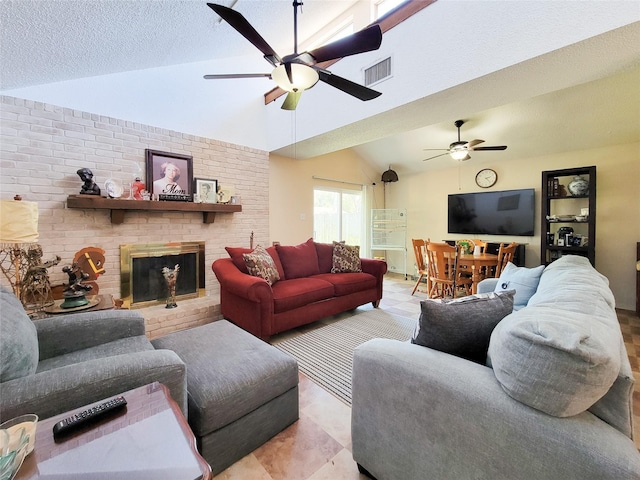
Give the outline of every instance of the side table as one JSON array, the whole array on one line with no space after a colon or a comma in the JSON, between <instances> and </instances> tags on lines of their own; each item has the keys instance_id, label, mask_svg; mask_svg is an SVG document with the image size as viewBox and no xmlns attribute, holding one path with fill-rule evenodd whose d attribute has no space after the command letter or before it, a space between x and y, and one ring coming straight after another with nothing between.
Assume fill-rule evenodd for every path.
<instances>
[{"instance_id":1,"label":"side table","mask_svg":"<svg viewBox=\"0 0 640 480\"><path fill-rule=\"evenodd\" d=\"M64 309L60 308L60 304L64 301L60 299L55 301L53 305L39 311L32 311L28 310L27 313L32 320L36 320L53 316L74 313L82 313L90 311L110 310L114 308L115 306L113 295L109 294L100 294L87 296L91 306L86 307L86 306Z\"/></svg>"},{"instance_id":2,"label":"side table","mask_svg":"<svg viewBox=\"0 0 640 480\"><path fill-rule=\"evenodd\" d=\"M52 428L58 421L103 402L98 402L37 422L35 449L25 460L15 479L24 480L73 478L122 480L127 479L148 480L210 480L212 476L210 466L197 452L195 438L179 408L163 385L157 382L122 393L127 402L126 410L77 431L62 441L56 442L53 437Z\"/></svg>"}]
</instances>

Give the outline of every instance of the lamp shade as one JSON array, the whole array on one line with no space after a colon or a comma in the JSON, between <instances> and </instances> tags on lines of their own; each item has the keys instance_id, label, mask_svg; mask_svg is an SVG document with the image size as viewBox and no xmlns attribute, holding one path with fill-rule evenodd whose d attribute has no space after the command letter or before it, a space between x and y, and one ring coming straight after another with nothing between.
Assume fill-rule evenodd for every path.
<instances>
[{"instance_id":1,"label":"lamp shade","mask_svg":"<svg viewBox=\"0 0 640 480\"><path fill-rule=\"evenodd\" d=\"M291 65L290 63L293 82L290 82L284 64L277 67L273 70L271 75L273 80L277 83L279 87L288 92L295 92L305 90L310 88L318 82L319 78L317 71L307 65L292 63Z\"/></svg>"},{"instance_id":2,"label":"lamp shade","mask_svg":"<svg viewBox=\"0 0 640 480\"><path fill-rule=\"evenodd\" d=\"M38 206L36 202L19 201L11 200L0 200L0 243L6 244L27 243L34 243L38 241Z\"/></svg>"}]
</instances>

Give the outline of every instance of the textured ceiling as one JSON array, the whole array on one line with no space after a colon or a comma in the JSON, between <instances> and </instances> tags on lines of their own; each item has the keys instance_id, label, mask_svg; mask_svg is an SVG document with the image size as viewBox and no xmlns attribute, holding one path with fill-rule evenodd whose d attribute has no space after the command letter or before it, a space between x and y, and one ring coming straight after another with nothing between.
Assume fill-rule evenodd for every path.
<instances>
[{"instance_id":1,"label":"textured ceiling","mask_svg":"<svg viewBox=\"0 0 640 480\"><path fill-rule=\"evenodd\" d=\"M0 5L0 56L2 63L0 78L0 90L4 90L113 73L208 60L256 54L255 48L225 24L218 22L219 17L201 0L73 0L53 1L31 0L1 0ZM219 4L230 6L242 13L275 50L284 54L290 53L293 42L293 9L291 0L256 1L252 0L216 0ZM305 3L298 17L299 40L306 39L356 2L352 0L332 0L328 2L309 1Z\"/></svg>"}]
</instances>

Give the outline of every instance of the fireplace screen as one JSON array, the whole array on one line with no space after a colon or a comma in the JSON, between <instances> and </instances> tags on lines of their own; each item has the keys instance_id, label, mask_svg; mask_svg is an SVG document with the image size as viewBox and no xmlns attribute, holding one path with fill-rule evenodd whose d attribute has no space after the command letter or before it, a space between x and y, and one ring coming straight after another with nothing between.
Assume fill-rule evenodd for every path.
<instances>
[{"instance_id":1,"label":"fireplace screen","mask_svg":"<svg viewBox=\"0 0 640 480\"><path fill-rule=\"evenodd\" d=\"M160 243L148 244L121 245L121 293L125 308L138 308L165 303L169 293L162 271L164 267L171 269L179 265L176 287L176 301L203 296L205 292L204 257L204 242L173 242L161 244Z\"/></svg>"}]
</instances>

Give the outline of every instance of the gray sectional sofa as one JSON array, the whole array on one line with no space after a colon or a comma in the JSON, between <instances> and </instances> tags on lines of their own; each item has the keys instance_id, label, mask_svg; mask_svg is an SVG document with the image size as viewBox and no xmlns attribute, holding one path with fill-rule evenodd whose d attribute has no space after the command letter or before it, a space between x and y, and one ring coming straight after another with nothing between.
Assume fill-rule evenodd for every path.
<instances>
[{"instance_id":1,"label":"gray sectional sofa","mask_svg":"<svg viewBox=\"0 0 640 480\"><path fill-rule=\"evenodd\" d=\"M358 347L354 353L352 423L353 459L378 480L439 479L569 480L640 479L640 454L633 442L632 399L634 381L615 311L614 299L607 282L583 257L566 256L546 267L541 275L537 289L524 308L507 315L494 329L489 344L488 366L415 344L377 338ZM481 291L512 287L507 281L493 279L481 286Z\"/></svg>"}]
</instances>

